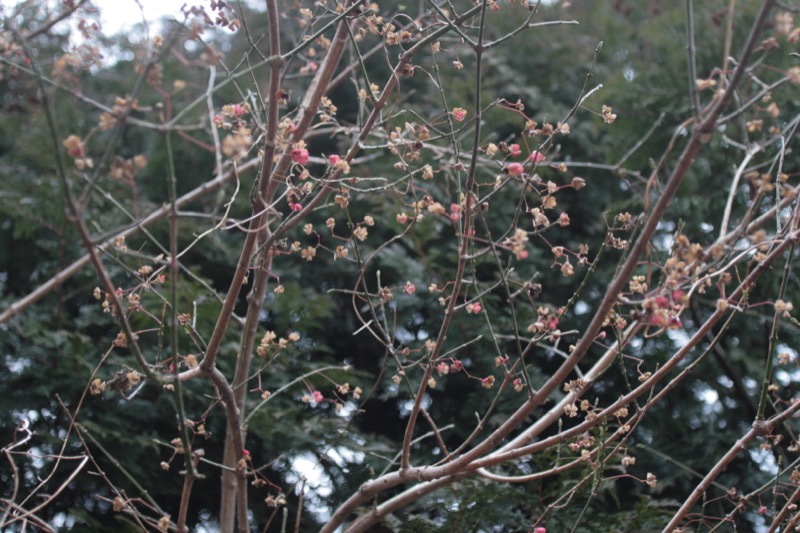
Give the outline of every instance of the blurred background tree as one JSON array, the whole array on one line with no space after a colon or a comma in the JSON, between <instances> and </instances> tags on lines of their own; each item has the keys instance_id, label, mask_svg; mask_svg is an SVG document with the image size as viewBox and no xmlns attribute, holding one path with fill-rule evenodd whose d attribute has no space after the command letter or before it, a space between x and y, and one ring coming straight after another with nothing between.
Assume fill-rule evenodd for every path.
<instances>
[{"instance_id":1,"label":"blurred background tree","mask_svg":"<svg viewBox=\"0 0 800 533\"><path fill-rule=\"evenodd\" d=\"M543 26L487 56L483 93L486 105L503 98L509 105L493 107L485 115L483 143L523 143L520 116L507 110L517 101L541 124L565 117L585 90L603 85L570 123L571 133L546 148L547 162L568 164L566 173L544 165L540 177L566 183L575 176L587 180L587 190L561 194L557 211L569 214L570 225L555 235L574 249L584 242L593 255L601 248L617 213L640 213L677 156L670 154L655 181L648 181L664 149L692 111L686 63L686 1L600 1L578 0L539 5L541 20L576 20L580 25ZM268 295L259 323L263 330L299 333L302 340L270 365L268 389L324 367L350 365L352 371L313 375L247 418L248 450L270 485L269 494L285 493L290 517L296 512L298 486L307 489L301 531L315 531L360 484L382 472L399 449L410 407L409 390L382 345L359 331L349 290L358 286L357 272L331 254L319 254L313 263L287 253L273 269L285 292ZM757 306L733 319L728 334L685 380L636 427L627 447L638 463L629 470L640 479L652 471L659 481L655 491L622 475L596 479L590 464L551 479L518 485L497 485L472 476L430 495L385 521L386 530L523 531L540 515L549 531L645 531L662 527L699 478L753 422L759 381L772 321L771 311ZM265 33L264 13L245 4L235 6L248 31L214 33L203 47L187 31L160 64L160 86L144 86L132 117L153 123L185 111L183 123L199 125L173 136L171 155L157 130L128 127L110 164L120 169L115 180L104 181L87 205L97 233L132 224L112 198L134 217L151 212L169 199L163 178L171 157L178 172L178 194L189 192L214 176L215 160L204 107L183 110L208 84L208 64L215 62L220 80L241 64L261 59L248 39ZM95 276L85 268L31 308L0 325L1 436L10 443L21 417L35 425L34 450L40 456L58 455L69 419L66 409L75 408L118 325L92 296ZM34 78L5 64L0 87L0 177L0 308L7 308L84 254L57 187L45 118ZM111 391L87 399L78 422L99 468L132 498L143 488L164 510L177 507L180 496L179 461L157 468L172 455L165 435L177 434L172 396L149 384L130 399ZM367 285L397 288L389 309L400 342L413 350L435 333L444 316L436 294L423 288L454 276L457 240L446 217L420 222L413 237L384 246L364 272ZM144 35L141 26L124 35L91 37L115 52L90 69L78 70L57 61L72 37L63 23L30 40L38 60L66 90L53 91L53 103L65 134L93 130L101 115L87 97L109 107L133 85ZM706 247L715 241L732 173L754 132L742 118L715 135L694 166L654 239L653 262L668 257L679 233ZM448 449L465 440L493 393L476 380L494 373L494 352L510 350L511 339L495 339L485 320L477 315L450 331L447 343L455 347L481 338L459 353L466 373L449 375L428 392L424 405L432 418L448 422L441 435ZM243 238L241 232L225 230L199 242L182 260L189 272L180 288L182 301L196 303L194 328L211 331ZM114 495L100 476L80 475L41 516L64 531L136 530L135 524L111 508ZM438 108L436 84L452 106L470 107L475 97L471 79L444 61L422 60L385 128L401 127L414 118L406 101ZM726 490L748 493L774 479L777 464L794 461L789 438L768 450L743 455L720 477L706 508L707 515L723 517L729 512ZM712 79L724 58L729 1L697 2L694 10L698 78ZM536 241L515 274L541 285L531 299L555 310L570 300L576 285L554 269L547 242ZM378 222L359 252L365 258L404 228L395 218L405 207L402 196L358 194L350 200L353 221L372 215ZM564 330L583 330L614 272L621 254L609 251L560 321ZM184 208L180 236L187 242L206 229L235 185L230 184ZM213 531L220 490L216 475L199 480L190 507L191 524ZM501 235L512 222L520 194L506 187L492 197L490 209L478 224L482 235ZM626 360L594 385L588 401L604 405L630 389L635 362ZM630 348L629 353L654 369L687 340L679 329ZM265 85L266 69L260 68L214 94L215 105L252 100ZM795 91L777 91L762 101L764 130L798 115ZM362 118L354 85L345 80L329 94L342 122L358 123ZM163 253L152 243L168 241L166 219L126 241L126 248L147 258ZM770 27L778 49L762 48L778 80L793 64L794 40ZM224 418L211 415L197 437L211 459L221 456ZM528 9L505 2L490 22L491 39L509 32ZM204 419L212 387L189 381L184 387L187 413ZM511 327L512 317L501 289L487 292L482 301L495 326ZM534 388L563 361L563 355L545 348L530 361ZM736 6L731 51L739 50L758 5L744 2ZM555 450L497 469L509 475L545 470L560 452ZM453 180L444 172L424 187L431 197L459 203ZM683 326L690 330L715 310L715 299L693 298ZM26 461L21 492L31 491L50 470L48 461ZM111 350L102 379L136 368L127 350ZM364 161L356 171L363 176L392 176L391 157ZM240 174L243 199L231 205L234 220L248 216L247 196L256 167ZM382 86L389 72L382 51L365 60L370 73ZM34 28L42 10L33 2L13 21L16 28ZM441 443L426 437L413 445L416 456L443 457ZM363 402L336 401L336 382L364 389ZM493 260L487 256L468 275L476 286L492 279ZM753 501L750 510L732 518L745 531L764 523ZM336 139L317 137L310 140L311 153L342 153ZM750 295L753 302L768 300L781 279L779 271ZM230 330L219 364L230 373L238 333ZM796 371L780 371L781 398L793 397ZM94 129L86 151L99 151L113 132ZM260 530L270 518L271 508L255 504L253 522ZM307 77L286 81L291 107ZM482 169L479 180L488 191L500 167ZM500 402L483 435L511 412ZM787 352L799 332L793 324L780 332ZM317 405L301 401L309 390L320 390L328 400ZM618 119L610 126L600 118L602 104L612 105ZM330 212L322 209L307 220L316 228L324 226ZM461 39L453 34L441 46L457 57ZM579 484L571 500L553 507L559 496ZM522 322L535 320L535 306L516 315ZM436 169L444 165L439 154L423 154ZM130 162L141 153L149 163L139 170ZM401 294L407 281L419 289L417 296ZM0 478L8 488L13 474L2 469ZM82 445L71 440L65 453L78 452ZM642 269L656 287L661 275ZM47 486L58 487L66 474L59 473ZM473 139L457 139L466 154ZM784 171L794 180L795 170L788 160ZM751 199L743 195L735 200L741 208ZM131 276L119 265L114 277ZM245 311L244 293L236 313ZM321 159L309 168L325 169ZM791 275L789 294L798 281Z\"/></svg>"}]
</instances>

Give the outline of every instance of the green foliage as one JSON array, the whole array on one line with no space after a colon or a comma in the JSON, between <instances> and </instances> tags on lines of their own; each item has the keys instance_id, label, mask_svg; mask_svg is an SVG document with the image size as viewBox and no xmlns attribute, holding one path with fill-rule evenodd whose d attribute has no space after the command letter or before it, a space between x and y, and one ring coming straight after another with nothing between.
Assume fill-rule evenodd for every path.
<instances>
[{"instance_id":1,"label":"green foliage","mask_svg":"<svg viewBox=\"0 0 800 533\"><path fill-rule=\"evenodd\" d=\"M426 420L417 423L411 466L440 460L474 433L473 444L486 437L558 370L591 319L627 250L612 249L610 237L631 238L640 227L620 231L617 215L650 210L680 154L676 147L653 174L674 134L682 147L692 113L685 50L685 2L572 2L572 7L542 6L542 17L581 22L539 27L487 52L481 84L484 109L475 194L487 200L478 211L456 321L441 342L447 370L435 370L422 404L440 432L435 439ZM264 499L284 495L291 517L298 511L297 490L307 490L301 531L317 530L330 512L383 472L396 469L413 399L427 363L424 357L445 319L449 286L459 262L461 230L450 205L465 205L463 162L473 148L472 125L453 122L448 110L475 106L475 57L455 32L442 38L443 53L422 52L378 128L387 135L365 140L367 156L302 223L275 243L269 263L252 262L221 344L219 367L226 377L234 373L257 269L269 270L268 290L258 316L254 350L273 331L277 339L299 336L286 347L256 355L245 386L246 446L260 482L249 488L254 523L263 528L274 510ZM721 323L695 349L697 363L671 393L652 405L628 433L620 418L606 420L585 434L490 470L507 476L532 475L579 459L582 448L569 445L592 438L600 450L590 463L524 484L493 483L478 475L466 476L386 517L377 531L526 531L536 524L553 531L648 531L662 528L705 473L753 423L782 273L776 262L712 350L709 346ZM150 497L168 514L180 505L183 457L173 452L181 412L171 386L131 384L126 376L140 369L133 351L115 343L121 325L91 293L101 282L86 269L0 328L2 443L11 443L22 417L34 425L29 457L19 456L23 494L52 473L42 491L53 493L71 472L50 458L88 451L109 480L83 473L41 515L46 521L64 520L66 531L138 530L138 524L111 510L117 489L131 499ZM212 179L217 172L209 114L227 103L253 104L254 138L263 134L266 66L234 78L225 68L263 60L266 16L243 6L248 31L217 38L226 58L217 67L212 110L205 108L209 49L183 34L176 52L159 63L159 83L145 83L129 116L144 127L127 126L80 213L97 243L168 202L171 167L179 196ZM245 236L257 170L250 173L181 209L176 237L182 252L176 308L188 317L178 328L177 354L171 344L172 304L168 266L170 221L165 218L100 255L123 299L140 298L129 320L156 371L189 370L190 355L200 360L219 318ZM85 253L57 182L56 152L31 72L22 70L3 78L0 135L0 310L35 289ZM647 294L670 289L666 264L679 247L679 233L706 249L716 242L732 176L743 155L736 143L764 142L771 126L783 128L798 109L794 91L776 91L754 111L767 124L757 132L743 115L710 138L679 189L637 270L649 283ZM122 59L65 77L50 92L61 135L79 134L97 165L116 130L96 128L103 111L82 95L110 108L129 93L137 78L141 44L134 35L110 38ZM698 285L682 316L682 327L657 336L653 325L599 378L585 398L591 407L607 405L640 384L640 375L663 366L717 308L721 285ZM189 511L191 526L215 524L219 502L219 468L227 422L219 389L203 379L181 383L182 408L191 422L190 443L206 452ZM760 491L775 477L776 465L791 462L792 427L778 427L767 450L740 455L707 493L706 515L724 517L732 510L727 490ZM569 223L543 231L530 220L546 195L528 182L508 180L508 156L486 156L489 143L521 144L524 155L540 149L547 157L534 174L559 189L551 220L568 213ZM695 3L697 78L718 80L726 35L722 1ZM362 125L371 103L358 98L366 77L383 87L391 77L384 51L363 59L368 69L329 91L340 123ZM778 172L767 158L756 158L731 206L736 217L764 214L779 196L757 198L757 174ZM525 376L525 386L516 389L505 369L520 362L521 339L531 324L557 316L561 338L532 346L513 376ZM313 177L330 171L322 156L346 153L353 132L308 137ZM487 40L500 39L529 16L525 6L501 2L500 12L487 11ZM555 126L587 92L595 90L570 119L570 133L549 138L524 136L525 116ZM576 276L564 276L553 245L575 250L586 244L588 261L603 253L592 271L576 264ZM284 196L270 206L270 232L292 219L288 197L309 183L291 175ZM434 135L412 156L385 140L393 132L402 136L424 122ZM67 37L46 33L31 43L47 73ZM780 369L768 416L792 400L795 370ZM745 3L736 10L731 39L733 54L741 46L758 5ZM281 89L292 95L281 116L297 111L310 73L288 75ZM69 185L79 194L95 175L67 156ZM773 70L759 82L776 84L794 59L760 52ZM797 340L796 322L784 321L776 351L792 352ZM544 440L585 420L587 407L575 418L565 417L536 438ZM535 423L567 392L560 386L520 427ZM744 531L763 523L752 508L728 520ZM287 49L316 29L291 21L298 33L281 35ZM523 257L507 242L519 226L529 234ZM182 131L171 131L169 148L159 127L181 113ZM608 346L597 339L580 368L596 363ZM128 175L113 174L141 154L148 162ZM619 451L603 441L617 430L628 436ZM756 266L744 261L729 273L737 282ZM643 318L634 303L618 316L630 322ZM800 306L792 273L784 298ZM744 237L723 252L731 259L748 245ZM412 173L427 163L435 172L430 181ZM380 44L377 35L365 35L359 51ZM604 104L619 116L611 125L602 120ZM90 393L94 378L108 385L102 395ZM400 486L375 499L376 506L407 487ZM621 466L619 453L637 457L635 465ZM369 231L364 242L351 236L355 226ZM375 323L393 333L388 342L376 333ZM569 185L576 176L588 182L580 192ZM163 281L141 268L165 268ZM602 329L611 341L621 329L610 325ZM12 474L1 472L2 486L12 486ZM741 92L747 98L757 83L751 79ZM784 172L796 177L787 151ZM700 91L702 105L710 103L712 91ZM347 209L332 198L348 193ZM779 118L768 114L769 102L781 110ZM415 221L414 202L427 202ZM307 51L292 61L316 61ZM646 484L648 473L659 480L655 489ZM438 201L445 214L425 210ZM334 255L339 245L348 249L348 257ZM645 409L644 397L629 412ZM507 275L511 298L499 277ZM477 301L483 312L465 311Z\"/></svg>"}]
</instances>

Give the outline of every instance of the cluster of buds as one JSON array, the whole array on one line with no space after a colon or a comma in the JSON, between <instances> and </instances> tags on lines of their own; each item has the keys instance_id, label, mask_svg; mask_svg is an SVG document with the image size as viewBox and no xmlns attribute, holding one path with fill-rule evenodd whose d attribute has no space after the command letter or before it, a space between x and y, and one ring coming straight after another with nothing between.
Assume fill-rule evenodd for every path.
<instances>
[{"instance_id":1,"label":"cluster of buds","mask_svg":"<svg viewBox=\"0 0 800 533\"><path fill-rule=\"evenodd\" d=\"M135 185L135 176L138 171L144 169L147 164L147 159L142 153L129 159L127 159L117 156L113 159L109 169L109 177L127 184L133 188ZM76 159L76 166L78 166L78 162Z\"/></svg>"},{"instance_id":2,"label":"cluster of buds","mask_svg":"<svg viewBox=\"0 0 800 533\"><path fill-rule=\"evenodd\" d=\"M261 357L265 357L270 354L274 355L286 349L290 342L296 342L301 338L297 332L293 332L289 334L288 338L277 338L277 335L272 331L267 331L262 338L255 352Z\"/></svg>"},{"instance_id":3,"label":"cluster of buds","mask_svg":"<svg viewBox=\"0 0 800 533\"><path fill-rule=\"evenodd\" d=\"M569 448L574 452L587 448L590 448L594 446L596 441L594 436L588 433L584 433L578 437L575 442L569 443Z\"/></svg>"},{"instance_id":4,"label":"cluster of buds","mask_svg":"<svg viewBox=\"0 0 800 533\"><path fill-rule=\"evenodd\" d=\"M62 143L62 144L67 150L68 155L73 158L74 164L79 170L83 170L86 168L93 168L93 160L86 156L85 148L83 140L76 135L72 134L67 137Z\"/></svg>"},{"instance_id":5,"label":"cluster of buds","mask_svg":"<svg viewBox=\"0 0 800 533\"><path fill-rule=\"evenodd\" d=\"M652 326L664 329L678 329L682 327L679 315L681 311L688 302L688 297L684 291L678 290L674 290L667 294L660 294L646 298L642 303L642 310L646 319L646 323Z\"/></svg>"},{"instance_id":6,"label":"cluster of buds","mask_svg":"<svg viewBox=\"0 0 800 533\"><path fill-rule=\"evenodd\" d=\"M517 228L512 235L503 242L502 245L511 250L519 260L525 260L528 256L528 251L526 250L526 246L529 240L528 233L520 228Z\"/></svg>"},{"instance_id":7,"label":"cluster of buds","mask_svg":"<svg viewBox=\"0 0 800 533\"><path fill-rule=\"evenodd\" d=\"M249 103L245 102L241 104L230 104L223 106L219 114L215 115L213 121L216 127L230 132L223 140L221 148L222 152L226 157L233 158L238 158L244 155L251 146L253 141L252 136L252 132L243 116L251 113L251 108Z\"/></svg>"},{"instance_id":8,"label":"cluster of buds","mask_svg":"<svg viewBox=\"0 0 800 533\"><path fill-rule=\"evenodd\" d=\"M552 312L544 306L537 308L538 319L527 328L528 332L535 334L546 334L557 338L560 334L559 328L559 316L562 310L559 310L558 314Z\"/></svg>"}]
</instances>

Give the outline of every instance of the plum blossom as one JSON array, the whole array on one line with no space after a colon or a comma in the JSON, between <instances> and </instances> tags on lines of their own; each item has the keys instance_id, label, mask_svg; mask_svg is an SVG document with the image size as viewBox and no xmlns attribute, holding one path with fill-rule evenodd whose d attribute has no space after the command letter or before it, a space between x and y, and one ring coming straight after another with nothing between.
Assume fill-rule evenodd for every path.
<instances>
[{"instance_id":1,"label":"plum blossom","mask_svg":"<svg viewBox=\"0 0 800 533\"><path fill-rule=\"evenodd\" d=\"M301 148L293 149L290 153L293 162L299 164L304 165L308 163L310 158L309 157L309 153L307 149Z\"/></svg>"},{"instance_id":2,"label":"plum blossom","mask_svg":"<svg viewBox=\"0 0 800 533\"><path fill-rule=\"evenodd\" d=\"M541 162L545 159L544 155L538 151L534 151L528 156L528 161L537 164Z\"/></svg>"},{"instance_id":3,"label":"plum blossom","mask_svg":"<svg viewBox=\"0 0 800 533\"><path fill-rule=\"evenodd\" d=\"M507 168L508 174L512 176L518 176L524 173L524 166L519 163L511 163Z\"/></svg>"},{"instance_id":4,"label":"plum blossom","mask_svg":"<svg viewBox=\"0 0 800 533\"><path fill-rule=\"evenodd\" d=\"M449 217L453 222L457 222L461 217L461 213L462 209L459 204L451 203L450 208L450 213Z\"/></svg>"},{"instance_id":5,"label":"plum blossom","mask_svg":"<svg viewBox=\"0 0 800 533\"><path fill-rule=\"evenodd\" d=\"M466 305L466 309L467 313L472 313L470 314L476 313L474 314L479 313L482 311L482 307L480 303L478 302L473 302L475 303L470 303Z\"/></svg>"}]
</instances>

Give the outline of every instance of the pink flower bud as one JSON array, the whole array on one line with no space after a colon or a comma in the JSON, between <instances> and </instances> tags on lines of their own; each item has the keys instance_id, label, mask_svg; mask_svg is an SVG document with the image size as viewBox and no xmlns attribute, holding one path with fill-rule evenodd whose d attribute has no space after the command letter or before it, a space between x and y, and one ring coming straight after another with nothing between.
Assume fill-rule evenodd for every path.
<instances>
[{"instance_id":1,"label":"pink flower bud","mask_svg":"<svg viewBox=\"0 0 800 533\"><path fill-rule=\"evenodd\" d=\"M80 144L68 150L68 154L72 157L83 157L84 155L84 149L82 144Z\"/></svg>"},{"instance_id":2,"label":"pink flower bud","mask_svg":"<svg viewBox=\"0 0 800 533\"><path fill-rule=\"evenodd\" d=\"M329 164L334 167L340 160L340 156L333 154L328 157Z\"/></svg>"},{"instance_id":3,"label":"pink flower bud","mask_svg":"<svg viewBox=\"0 0 800 533\"><path fill-rule=\"evenodd\" d=\"M545 159L545 156L541 153L537 151L533 151L528 157L528 161L535 163L539 163Z\"/></svg>"},{"instance_id":4,"label":"pink flower bud","mask_svg":"<svg viewBox=\"0 0 800 533\"><path fill-rule=\"evenodd\" d=\"M293 149L290 153L293 162L303 165L307 164L309 161L309 153L307 149Z\"/></svg>"},{"instance_id":5,"label":"pink flower bud","mask_svg":"<svg viewBox=\"0 0 800 533\"><path fill-rule=\"evenodd\" d=\"M416 290L416 288L414 284L409 281L407 281L404 287L404 288L403 292L408 295L414 294Z\"/></svg>"},{"instance_id":6,"label":"pink flower bud","mask_svg":"<svg viewBox=\"0 0 800 533\"><path fill-rule=\"evenodd\" d=\"M452 221L456 222L457 221L461 218L461 213L462 209L460 205L459 204L451 203L450 208L450 212L451 210L449 217Z\"/></svg>"},{"instance_id":7,"label":"pink flower bud","mask_svg":"<svg viewBox=\"0 0 800 533\"><path fill-rule=\"evenodd\" d=\"M522 164L518 163L512 163L507 167L507 171L509 175L514 176L518 176L524 173L524 168Z\"/></svg>"},{"instance_id":8,"label":"pink flower bud","mask_svg":"<svg viewBox=\"0 0 800 533\"><path fill-rule=\"evenodd\" d=\"M472 304L471 311L473 313L478 313L482 311L482 307L480 303L478 302L474 302L476 303ZM470 307L468 306L467 310L470 311Z\"/></svg>"},{"instance_id":9,"label":"pink flower bud","mask_svg":"<svg viewBox=\"0 0 800 533\"><path fill-rule=\"evenodd\" d=\"M510 155L513 157L518 157L521 153L521 149L519 144L511 144L509 147Z\"/></svg>"}]
</instances>

